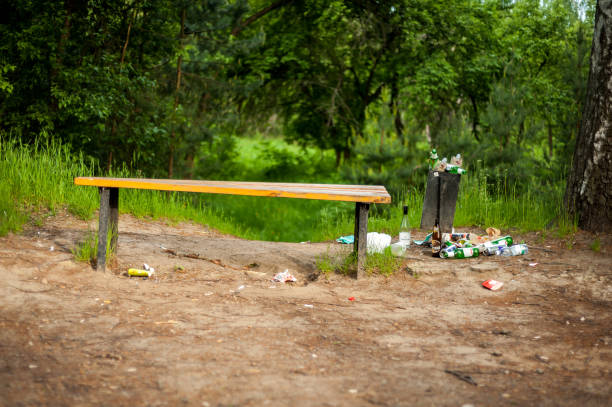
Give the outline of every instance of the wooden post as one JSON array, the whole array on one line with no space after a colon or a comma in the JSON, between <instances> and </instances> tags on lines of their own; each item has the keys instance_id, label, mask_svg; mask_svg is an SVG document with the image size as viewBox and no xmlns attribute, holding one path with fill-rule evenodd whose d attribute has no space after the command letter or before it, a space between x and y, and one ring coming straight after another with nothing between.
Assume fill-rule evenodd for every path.
<instances>
[{"instance_id":1,"label":"wooden post","mask_svg":"<svg viewBox=\"0 0 612 407\"><path fill-rule=\"evenodd\" d=\"M96 267L99 271L105 272L105 267L107 246L107 238L110 212L110 192L111 188L103 187L99 188L100 196L99 222L98 237L98 243Z\"/></svg>"},{"instance_id":2,"label":"wooden post","mask_svg":"<svg viewBox=\"0 0 612 407\"><path fill-rule=\"evenodd\" d=\"M365 263L367 251L367 229L369 205L368 203L357 202L355 210L354 248L354 252L357 258L357 273L356 277L359 278L363 277L365 273Z\"/></svg>"},{"instance_id":3,"label":"wooden post","mask_svg":"<svg viewBox=\"0 0 612 407\"><path fill-rule=\"evenodd\" d=\"M117 254L118 227L118 210L119 188L110 188L110 192L109 203L110 209L109 228L111 235L110 248L109 252L116 256Z\"/></svg>"}]
</instances>

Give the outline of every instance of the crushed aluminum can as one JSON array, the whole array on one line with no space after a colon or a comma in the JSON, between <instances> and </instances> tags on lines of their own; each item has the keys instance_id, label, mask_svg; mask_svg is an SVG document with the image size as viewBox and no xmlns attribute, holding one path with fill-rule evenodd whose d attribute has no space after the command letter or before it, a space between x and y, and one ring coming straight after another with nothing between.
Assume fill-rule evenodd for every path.
<instances>
[{"instance_id":1,"label":"crushed aluminum can","mask_svg":"<svg viewBox=\"0 0 612 407\"><path fill-rule=\"evenodd\" d=\"M489 289L493 291L499 290L504 284L503 282L498 281L490 279L483 282L482 284L484 287Z\"/></svg>"},{"instance_id":2,"label":"crushed aluminum can","mask_svg":"<svg viewBox=\"0 0 612 407\"><path fill-rule=\"evenodd\" d=\"M132 277L151 277L154 273L154 271L151 267L149 270L146 270L131 268L129 269L128 270L128 275Z\"/></svg>"}]
</instances>

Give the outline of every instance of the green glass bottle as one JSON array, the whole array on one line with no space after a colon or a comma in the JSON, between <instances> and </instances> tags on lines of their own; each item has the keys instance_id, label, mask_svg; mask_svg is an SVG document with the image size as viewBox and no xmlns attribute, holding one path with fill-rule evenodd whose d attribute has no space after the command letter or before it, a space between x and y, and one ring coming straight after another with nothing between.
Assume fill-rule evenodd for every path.
<instances>
[{"instance_id":1,"label":"green glass bottle","mask_svg":"<svg viewBox=\"0 0 612 407\"><path fill-rule=\"evenodd\" d=\"M429 169L432 170L435 166L438 161L438 157L436 149L432 149L431 153L430 154L428 162L429 166Z\"/></svg>"},{"instance_id":2,"label":"green glass bottle","mask_svg":"<svg viewBox=\"0 0 612 407\"><path fill-rule=\"evenodd\" d=\"M505 237L498 238L490 241L489 243L493 245L498 244L500 244L501 241L506 241L508 247L513 245L513 240L511 236L503 236Z\"/></svg>"},{"instance_id":3,"label":"green glass bottle","mask_svg":"<svg viewBox=\"0 0 612 407\"><path fill-rule=\"evenodd\" d=\"M455 250L445 250L440 253L441 257L446 258L453 258L462 259L469 258L478 257L480 253L479 249L476 247L472 247L468 248L458 248Z\"/></svg>"}]
</instances>

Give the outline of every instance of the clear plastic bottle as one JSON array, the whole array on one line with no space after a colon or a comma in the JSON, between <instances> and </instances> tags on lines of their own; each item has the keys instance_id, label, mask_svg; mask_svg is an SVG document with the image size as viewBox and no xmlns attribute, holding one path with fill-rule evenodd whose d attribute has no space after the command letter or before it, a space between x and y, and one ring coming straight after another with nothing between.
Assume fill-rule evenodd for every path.
<instances>
[{"instance_id":1,"label":"clear plastic bottle","mask_svg":"<svg viewBox=\"0 0 612 407\"><path fill-rule=\"evenodd\" d=\"M403 205L403 216L399 232L399 243L406 248L410 247L411 241L411 232L408 217L408 207Z\"/></svg>"},{"instance_id":2,"label":"clear plastic bottle","mask_svg":"<svg viewBox=\"0 0 612 407\"><path fill-rule=\"evenodd\" d=\"M527 245L523 244L517 244L506 248L502 248L499 252L499 255L504 256L511 256L522 255L528 253L528 249Z\"/></svg>"},{"instance_id":3,"label":"clear plastic bottle","mask_svg":"<svg viewBox=\"0 0 612 407\"><path fill-rule=\"evenodd\" d=\"M512 238L508 235L507 237L496 239L492 241L485 242L479 245L478 246L482 254L489 255L494 255L498 251L509 246L507 238L509 238L509 241L512 242Z\"/></svg>"}]
</instances>

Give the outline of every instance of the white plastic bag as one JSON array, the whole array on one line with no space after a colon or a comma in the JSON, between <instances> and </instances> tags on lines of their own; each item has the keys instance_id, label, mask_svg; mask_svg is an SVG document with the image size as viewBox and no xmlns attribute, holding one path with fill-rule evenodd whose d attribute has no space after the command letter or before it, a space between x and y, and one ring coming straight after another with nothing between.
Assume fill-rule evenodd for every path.
<instances>
[{"instance_id":1,"label":"white plastic bag","mask_svg":"<svg viewBox=\"0 0 612 407\"><path fill-rule=\"evenodd\" d=\"M391 242L391 236L383 233L373 232L367 233L367 249L368 253L383 253L386 247L390 246Z\"/></svg>"}]
</instances>

